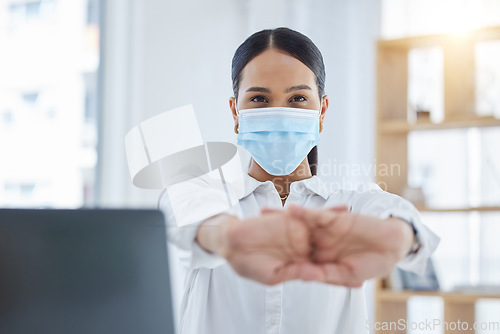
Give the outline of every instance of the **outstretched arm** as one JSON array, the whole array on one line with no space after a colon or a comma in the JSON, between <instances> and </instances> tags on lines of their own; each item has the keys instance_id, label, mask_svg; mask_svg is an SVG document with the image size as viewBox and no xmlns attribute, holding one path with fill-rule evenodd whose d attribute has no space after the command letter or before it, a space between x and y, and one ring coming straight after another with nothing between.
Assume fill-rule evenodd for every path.
<instances>
[{"instance_id":1,"label":"outstretched arm","mask_svg":"<svg viewBox=\"0 0 500 334\"><path fill-rule=\"evenodd\" d=\"M291 205L290 211L294 217L303 221L309 225L311 230L311 237L314 249L310 257L314 262L321 263L322 275L322 280L328 283L352 287L360 287L365 280L386 275L390 273L398 261L407 255L415 240L412 228L408 223L400 219L392 217L385 220L370 216L355 214L349 212L329 209L309 209Z\"/></svg>"},{"instance_id":2,"label":"outstretched arm","mask_svg":"<svg viewBox=\"0 0 500 334\"><path fill-rule=\"evenodd\" d=\"M272 285L285 281L294 279L311 280L322 280L323 274L320 265L310 262L311 249L309 228L300 220L293 218L288 211L280 210L279 211L266 213L258 217L242 220L234 216L223 214L206 221L198 228L196 239L200 246L209 252L217 254L226 259L238 274L265 284Z\"/></svg>"}]
</instances>

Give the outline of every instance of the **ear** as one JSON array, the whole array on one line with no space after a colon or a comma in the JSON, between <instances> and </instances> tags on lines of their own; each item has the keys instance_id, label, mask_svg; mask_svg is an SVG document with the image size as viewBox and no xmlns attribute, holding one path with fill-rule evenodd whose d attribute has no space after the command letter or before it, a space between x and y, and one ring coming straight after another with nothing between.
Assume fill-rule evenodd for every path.
<instances>
[{"instance_id":1,"label":"ear","mask_svg":"<svg viewBox=\"0 0 500 334\"><path fill-rule=\"evenodd\" d=\"M238 115L236 109L236 99L234 97L230 97L229 100L229 106L232 112L233 118L236 126L238 123Z\"/></svg>"},{"instance_id":2,"label":"ear","mask_svg":"<svg viewBox=\"0 0 500 334\"><path fill-rule=\"evenodd\" d=\"M322 98L322 105L320 117L320 122L322 123L324 120L325 115L327 110L329 106L329 99L328 95L324 95Z\"/></svg>"}]
</instances>

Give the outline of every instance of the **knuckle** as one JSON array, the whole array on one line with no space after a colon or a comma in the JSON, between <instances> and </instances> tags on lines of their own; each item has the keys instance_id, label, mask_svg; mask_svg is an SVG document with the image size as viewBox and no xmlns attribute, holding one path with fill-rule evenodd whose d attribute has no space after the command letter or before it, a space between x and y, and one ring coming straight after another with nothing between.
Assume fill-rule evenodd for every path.
<instances>
[{"instance_id":1,"label":"knuckle","mask_svg":"<svg viewBox=\"0 0 500 334\"><path fill-rule=\"evenodd\" d=\"M308 228L300 222L296 222L294 223L290 223L288 227L289 233L290 242L294 248L303 251L308 250L310 246L310 234Z\"/></svg>"}]
</instances>

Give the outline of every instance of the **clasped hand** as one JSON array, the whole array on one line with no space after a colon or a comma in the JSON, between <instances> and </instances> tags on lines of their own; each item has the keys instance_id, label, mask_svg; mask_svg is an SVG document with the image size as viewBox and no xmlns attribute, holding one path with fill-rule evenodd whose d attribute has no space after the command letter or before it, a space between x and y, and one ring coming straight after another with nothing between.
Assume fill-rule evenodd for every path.
<instances>
[{"instance_id":1,"label":"clasped hand","mask_svg":"<svg viewBox=\"0 0 500 334\"><path fill-rule=\"evenodd\" d=\"M286 210L264 209L259 217L236 221L227 220L222 228L224 237L220 239L217 248L217 253L226 258L235 271L240 275L268 285L273 285L287 280L298 279L306 281L316 281L349 287L360 287L365 280L388 274L399 260L403 258L410 248L413 241L413 232L407 223L395 217L384 220L369 216L350 213L346 206L318 209L311 209L290 205Z\"/></svg>"}]
</instances>

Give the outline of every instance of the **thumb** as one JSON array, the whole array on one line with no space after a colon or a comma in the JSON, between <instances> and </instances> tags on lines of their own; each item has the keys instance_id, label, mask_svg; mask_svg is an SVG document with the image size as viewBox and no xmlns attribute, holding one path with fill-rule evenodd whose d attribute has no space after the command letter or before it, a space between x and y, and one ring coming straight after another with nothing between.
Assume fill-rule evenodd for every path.
<instances>
[{"instance_id":1,"label":"thumb","mask_svg":"<svg viewBox=\"0 0 500 334\"><path fill-rule=\"evenodd\" d=\"M291 212L295 217L300 218L306 218L309 210L298 205L291 203L288 208L289 212Z\"/></svg>"}]
</instances>

